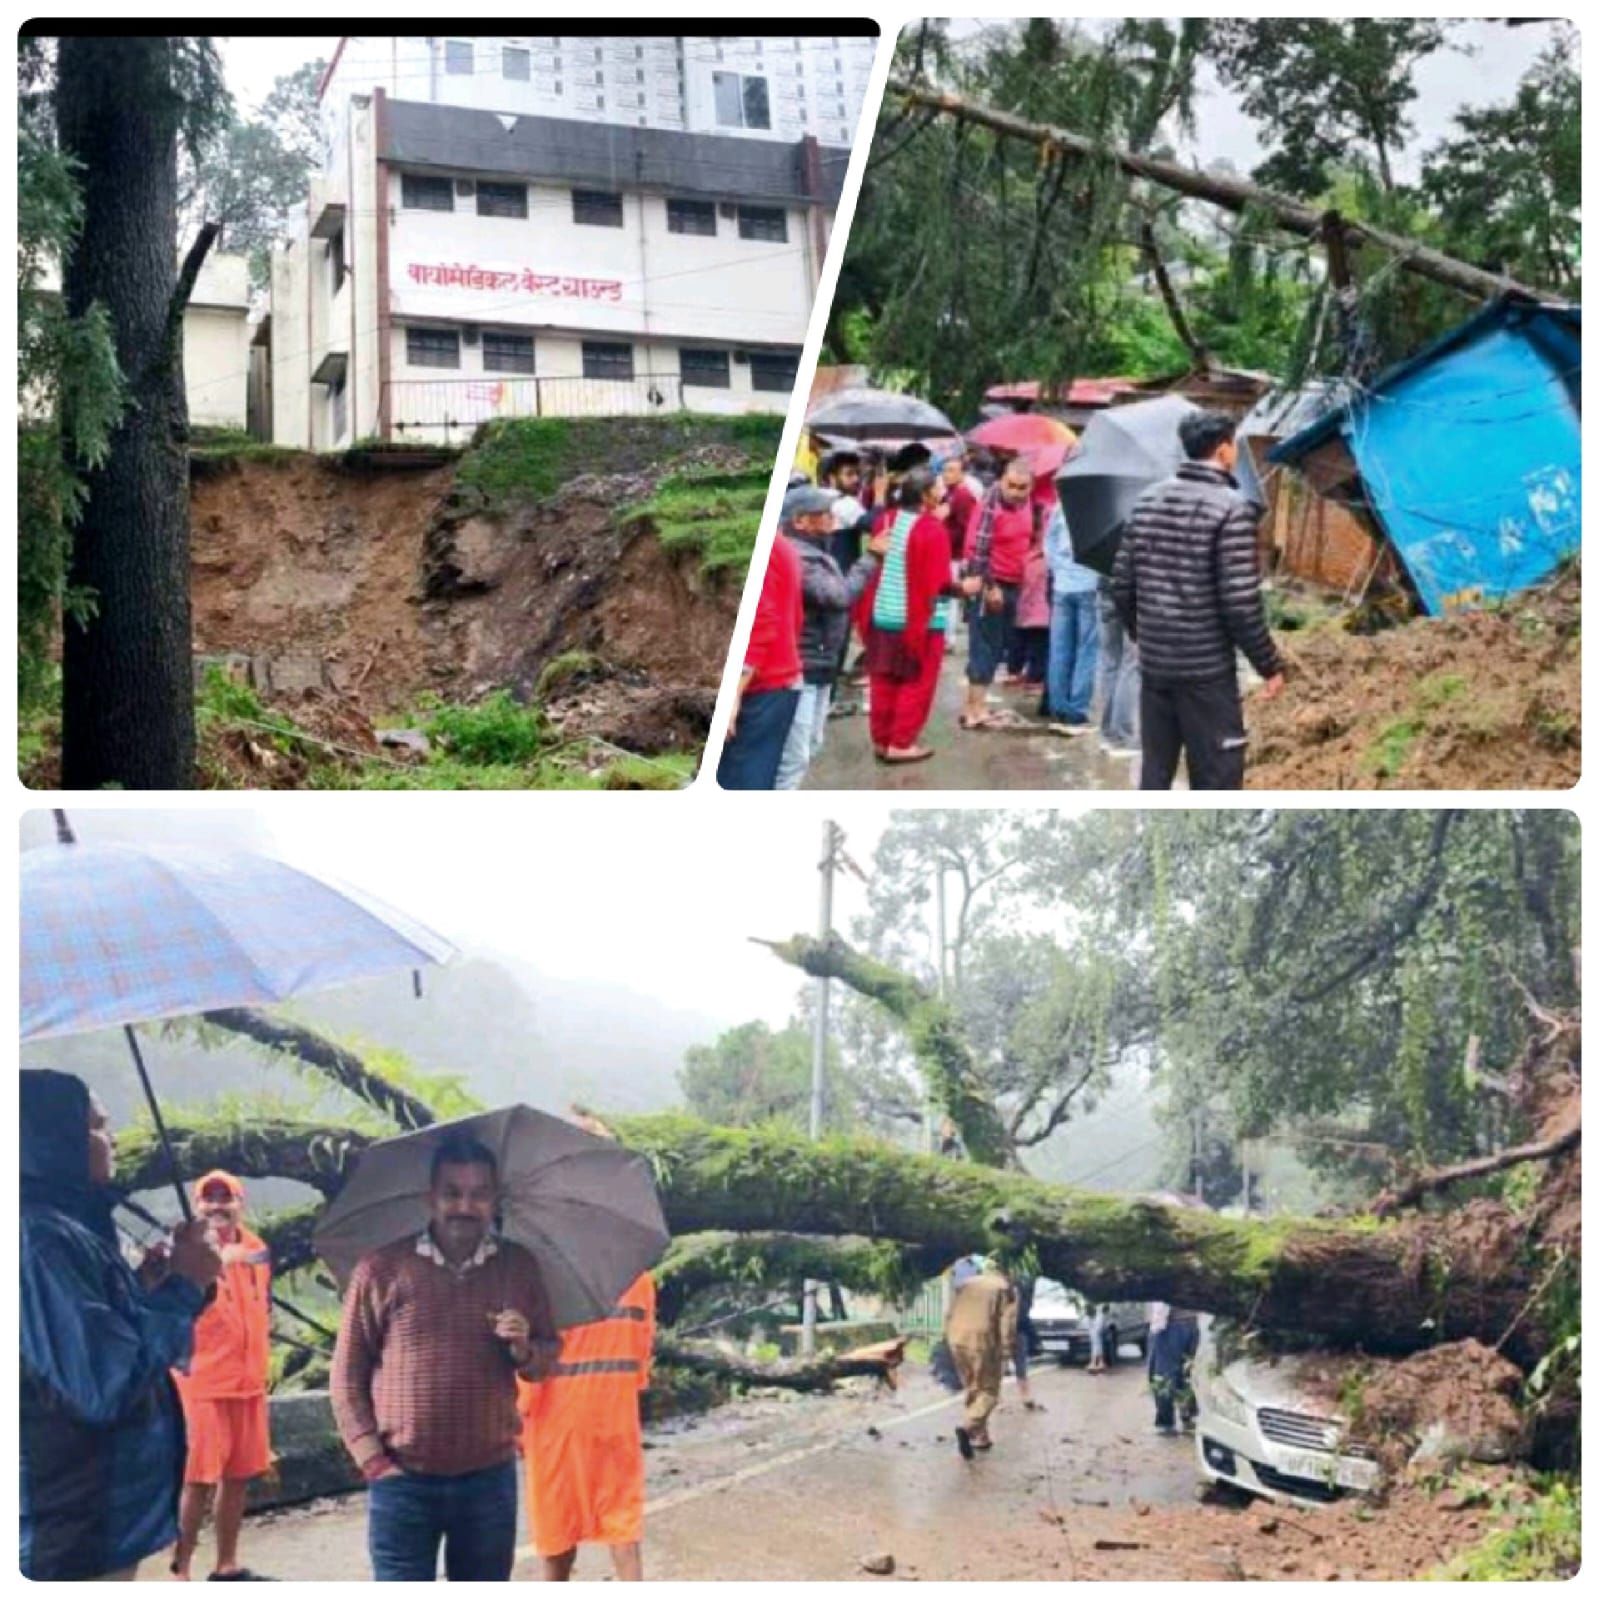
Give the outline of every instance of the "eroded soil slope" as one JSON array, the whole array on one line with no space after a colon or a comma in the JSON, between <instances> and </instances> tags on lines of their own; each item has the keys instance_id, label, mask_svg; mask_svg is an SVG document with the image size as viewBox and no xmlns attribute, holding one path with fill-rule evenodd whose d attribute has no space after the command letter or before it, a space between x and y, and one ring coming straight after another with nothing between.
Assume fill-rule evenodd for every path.
<instances>
[{"instance_id":1,"label":"eroded soil slope","mask_svg":"<svg viewBox=\"0 0 1599 1599\"><path fill-rule=\"evenodd\" d=\"M1363 638L1329 627L1284 640L1293 674L1288 692L1275 702L1253 700L1249 708L1251 747L1247 786L1256 789L1416 788L1421 789L1568 788L1579 776L1581 715L1579 576L1575 571L1503 608L1411 623Z\"/></svg>"},{"instance_id":2,"label":"eroded soil slope","mask_svg":"<svg viewBox=\"0 0 1599 1599\"><path fill-rule=\"evenodd\" d=\"M594 734L644 754L696 746L708 726L742 586L742 569L710 563L691 546L666 547L650 512L664 485L694 484L698 473L744 472L763 486L769 463L724 442L669 438L658 461L646 462L647 443L628 434L613 460L590 450L596 469L567 475L560 464L529 487L484 486L470 458L416 465L389 458L288 457L197 461L193 485L194 624L196 656L217 663L285 709L371 723L402 719L427 696L466 704L505 687L523 701L538 699L562 732Z\"/></svg>"}]
</instances>

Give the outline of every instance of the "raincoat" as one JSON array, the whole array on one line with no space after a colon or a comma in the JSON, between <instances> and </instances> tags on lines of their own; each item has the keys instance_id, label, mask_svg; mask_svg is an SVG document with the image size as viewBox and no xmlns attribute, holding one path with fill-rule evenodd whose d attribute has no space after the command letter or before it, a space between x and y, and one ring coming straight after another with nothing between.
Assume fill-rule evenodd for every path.
<instances>
[{"instance_id":1,"label":"raincoat","mask_svg":"<svg viewBox=\"0 0 1599 1599\"><path fill-rule=\"evenodd\" d=\"M636 1280L605 1319L565 1330L556 1364L541 1382L518 1384L528 1498L528 1517L538 1554L552 1558L585 1543L622 1544L637 1542L642 1538L645 1486L639 1395L649 1384L655 1327L655 1286L647 1271Z\"/></svg>"},{"instance_id":2,"label":"raincoat","mask_svg":"<svg viewBox=\"0 0 1599 1599\"><path fill-rule=\"evenodd\" d=\"M187 1363L204 1295L193 1283L174 1274L153 1291L144 1291L118 1250L108 1196L89 1181L87 1088L75 1077L50 1070L21 1073L20 1520L21 1571L32 1580L84 1580L117 1572L174 1543L185 1443L181 1409L167 1368Z\"/></svg>"}]
</instances>

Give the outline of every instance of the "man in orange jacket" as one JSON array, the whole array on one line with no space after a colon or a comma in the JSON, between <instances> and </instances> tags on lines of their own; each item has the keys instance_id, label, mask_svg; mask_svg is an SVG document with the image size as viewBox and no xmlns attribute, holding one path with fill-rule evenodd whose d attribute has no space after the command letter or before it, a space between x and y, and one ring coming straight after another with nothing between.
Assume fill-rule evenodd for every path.
<instances>
[{"instance_id":1,"label":"man in orange jacket","mask_svg":"<svg viewBox=\"0 0 1599 1599\"><path fill-rule=\"evenodd\" d=\"M198 1179L194 1191L197 1214L206 1221L224 1263L215 1299L197 1320L188 1372L174 1371L188 1432L188 1452L179 1511L179 1536L171 1571L180 1580L186 1580L207 1511L215 1498L216 1565L212 1580L252 1580L252 1574L238 1562L238 1545L248 1482L271 1468L267 1396L270 1268L269 1253L262 1240L243 1226L244 1187L235 1176L217 1169Z\"/></svg>"},{"instance_id":2,"label":"man in orange jacket","mask_svg":"<svg viewBox=\"0 0 1599 1599\"><path fill-rule=\"evenodd\" d=\"M557 1363L540 1383L518 1385L530 1522L545 1581L569 1581L580 1542L609 1544L617 1580L642 1581L642 1540L645 1486L639 1395L649 1384L655 1325L655 1287L648 1272L641 1275L604 1319L565 1330Z\"/></svg>"}]
</instances>

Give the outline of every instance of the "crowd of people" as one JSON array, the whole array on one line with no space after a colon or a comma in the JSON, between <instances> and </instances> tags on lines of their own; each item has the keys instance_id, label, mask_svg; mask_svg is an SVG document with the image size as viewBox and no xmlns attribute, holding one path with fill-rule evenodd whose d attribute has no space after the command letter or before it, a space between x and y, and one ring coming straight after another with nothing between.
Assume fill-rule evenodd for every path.
<instances>
[{"instance_id":1,"label":"crowd of people","mask_svg":"<svg viewBox=\"0 0 1599 1599\"><path fill-rule=\"evenodd\" d=\"M34 1580L134 1580L143 1561L163 1557L173 1578L188 1581L206 1514L215 1517L214 1581L264 1580L239 1561L240 1532L249 1485L273 1467L268 1399L271 1264L266 1246L245 1224L245 1186L228 1171L211 1171L192 1186L195 1215L130 1261L116 1215L130 1200L114 1186L114 1146L103 1107L76 1076L38 1069L21 1073L20 1538L22 1574ZM650 1379L655 1287L646 1272L601 1320L556 1332L534 1256L497 1233L498 1175L492 1150L457 1137L440 1142L432 1155L427 1226L364 1257L347 1286L332 1362L331 1395L340 1438L367 1485L367 1546L375 1580L434 1580L441 1555L450 1580L509 1580L518 1546L517 1455L523 1456L527 1520L545 1580L569 1579L580 1543L608 1545L617 1579L640 1580L645 1464L638 1398Z\"/></svg>"},{"instance_id":2,"label":"crowd of people","mask_svg":"<svg viewBox=\"0 0 1599 1599\"><path fill-rule=\"evenodd\" d=\"M1140 788L1169 789L1183 758L1190 788L1242 788L1246 743L1236 661L1242 652L1273 697L1283 688L1283 666L1267 627L1261 592L1256 507L1237 491L1235 424L1221 413L1195 410L1180 424L1185 461L1174 476L1145 492L1128 519L1111 575L1079 563L1052 478L1036 474L1025 454L975 461L959 446L940 457L915 444L884 455L864 447L831 449L790 480L740 672L717 776L727 789L797 788L823 746L829 721L859 711L849 691L864 678L868 731L876 760L888 766L928 761L937 753L923 740L957 626L967 629L966 687L957 727L972 735L1015 720L994 708L994 686L1034 696L1043 724L1070 738L1097 734L1109 759L1140 759Z\"/></svg>"}]
</instances>

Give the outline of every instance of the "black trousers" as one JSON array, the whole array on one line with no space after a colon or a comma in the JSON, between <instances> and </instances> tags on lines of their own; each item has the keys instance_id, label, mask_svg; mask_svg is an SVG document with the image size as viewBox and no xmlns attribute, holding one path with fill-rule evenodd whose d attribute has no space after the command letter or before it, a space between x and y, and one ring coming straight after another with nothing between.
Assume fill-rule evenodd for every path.
<instances>
[{"instance_id":1,"label":"black trousers","mask_svg":"<svg viewBox=\"0 0 1599 1599\"><path fill-rule=\"evenodd\" d=\"M1140 790L1164 791L1171 788L1180 756L1186 755L1190 790L1235 790L1243 788L1247 737L1236 679L1231 676L1190 683L1155 683L1144 677L1141 693L1142 756Z\"/></svg>"}]
</instances>

